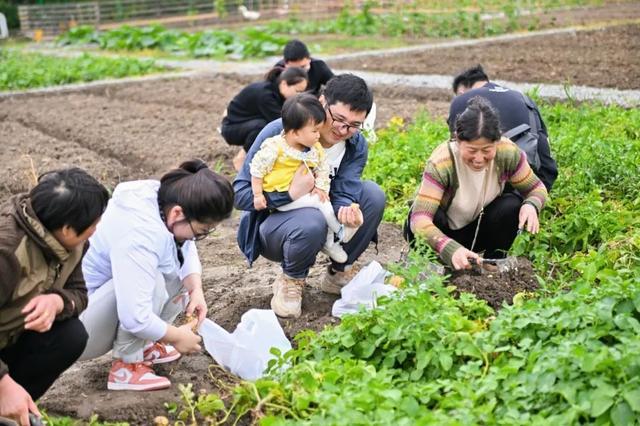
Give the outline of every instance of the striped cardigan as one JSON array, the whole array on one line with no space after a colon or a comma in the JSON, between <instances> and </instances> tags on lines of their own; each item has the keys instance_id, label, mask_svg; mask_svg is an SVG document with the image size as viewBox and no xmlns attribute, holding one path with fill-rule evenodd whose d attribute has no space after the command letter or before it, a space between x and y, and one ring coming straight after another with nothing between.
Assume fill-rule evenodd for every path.
<instances>
[{"instance_id":1,"label":"striped cardigan","mask_svg":"<svg viewBox=\"0 0 640 426\"><path fill-rule=\"evenodd\" d=\"M448 237L438 228L433 223L433 219L439 206L446 212L453 198L458 187L458 181L453 158L447 142L438 146L433 152L426 165L421 185L413 205L410 220L411 229L416 236L421 235L447 264L451 264L451 258L456 250L463 246L454 240ZM534 205L539 212L543 207L548 195L545 186L533 172L526 160L525 154L512 142L508 138L503 138L497 143L497 150L494 164L498 169L499 183L508 182L525 197L525 201Z\"/></svg>"}]
</instances>

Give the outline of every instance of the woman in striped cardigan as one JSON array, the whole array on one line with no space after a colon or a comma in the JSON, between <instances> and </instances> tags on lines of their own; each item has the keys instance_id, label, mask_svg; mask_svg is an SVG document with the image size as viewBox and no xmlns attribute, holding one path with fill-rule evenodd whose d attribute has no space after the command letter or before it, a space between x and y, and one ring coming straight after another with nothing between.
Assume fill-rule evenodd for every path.
<instances>
[{"instance_id":1,"label":"woman in striped cardigan","mask_svg":"<svg viewBox=\"0 0 640 426\"><path fill-rule=\"evenodd\" d=\"M421 185L409 216L410 231L408 239L412 240L413 235L421 237L439 254L442 260L455 269L471 269L471 262L481 262L480 252L484 251L484 258L503 258L511 246L519 230L524 228L531 233L537 233L539 229L538 215L547 198L547 192L544 185L528 165L525 154L510 140L501 136L498 115L489 102L477 96L470 101L467 108L456 120L454 139L438 146L431 155L426 165ZM503 191L508 182L517 191L509 192Z\"/></svg>"}]
</instances>

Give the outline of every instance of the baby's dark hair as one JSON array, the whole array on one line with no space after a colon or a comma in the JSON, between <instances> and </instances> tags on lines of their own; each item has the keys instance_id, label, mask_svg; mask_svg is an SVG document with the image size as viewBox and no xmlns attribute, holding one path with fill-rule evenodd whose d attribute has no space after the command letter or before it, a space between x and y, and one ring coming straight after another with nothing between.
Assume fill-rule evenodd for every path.
<instances>
[{"instance_id":1,"label":"baby's dark hair","mask_svg":"<svg viewBox=\"0 0 640 426\"><path fill-rule=\"evenodd\" d=\"M321 103L315 96L306 93L302 93L289 98L285 102L282 109L282 118L283 128L285 132L293 131L302 129L311 122L316 125L322 123L326 118L326 113Z\"/></svg>"}]
</instances>

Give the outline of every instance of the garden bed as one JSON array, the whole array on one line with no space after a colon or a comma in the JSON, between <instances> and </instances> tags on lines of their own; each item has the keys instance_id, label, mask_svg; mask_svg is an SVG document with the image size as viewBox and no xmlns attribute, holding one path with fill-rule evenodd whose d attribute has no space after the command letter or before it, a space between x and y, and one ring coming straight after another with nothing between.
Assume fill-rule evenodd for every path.
<instances>
[{"instance_id":1,"label":"garden bed","mask_svg":"<svg viewBox=\"0 0 640 426\"><path fill-rule=\"evenodd\" d=\"M237 148L227 146L216 131L228 102L245 84L259 78L230 76L192 78L129 84L56 95L42 95L0 100L0 132L4 137L0 160L2 164L0 199L27 189L34 176L50 169L73 165L84 167L112 189L119 181L157 177L182 160L192 157L201 157L217 170L232 178L230 159ZM221 383L230 383L228 376L215 369L211 370L214 381L208 374L211 358L199 353L163 367L158 371L172 378L173 385L169 390L145 393L107 392L106 383L110 360L108 356L75 365L52 388L40 401L40 406L54 414L63 414L86 419L94 413L107 420L126 420L135 424L149 424L152 417L164 413L163 403L179 401L178 383L192 383L196 392L201 389L225 392ZM271 284L279 272L279 265L260 259L249 269L235 242L238 220L238 213L219 227L215 235L199 243L206 298L209 304L209 317L231 332L247 308L269 308ZM450 95L447 91L393 87L375 87L375 97L378 108L377 126L382 127L393 117L402 117L398 122L411 120L421 108L442 121L447 115ZM298 320L281 320L285 333L291 337L304 328L319 330L338 321L329 316L331 305L336 298L319 292L318 284L328 260L322 257L309 276L303 307L303 316ZM404 246L398 226L384 223L380 228L379 254L372 246L363 257L363 264L375 258L384 264L398 261ZM594 74L601 67L612 76L630 73L621 68L608 69L601 62L583 74ZM516 291L533 290L533 271L521 281L527 284ZM488 288L487 283L473 282L468 288ZM509 301L513 291L500 299ZM487 66L492 76L499 71Z\"/></svg>"},{"instance_id":2,"label":"garden bed","mask_svg":"<svg viewBox=\"0 0 640 426\"><path fill-rule=\"evenodd\" d=\"M434 49L422 52L379 56L369 56L350 60L330 61L329 65L335 68L374 71L402 74L433 74L454 75L468 67L481 62L490 78L518 82L569 84L624 89L640 89L640 55L635 54L640 48L640 24L630 24L594 30L524 38L519 40L487 43L453 49Z\"/></svg>"}]
</instances>

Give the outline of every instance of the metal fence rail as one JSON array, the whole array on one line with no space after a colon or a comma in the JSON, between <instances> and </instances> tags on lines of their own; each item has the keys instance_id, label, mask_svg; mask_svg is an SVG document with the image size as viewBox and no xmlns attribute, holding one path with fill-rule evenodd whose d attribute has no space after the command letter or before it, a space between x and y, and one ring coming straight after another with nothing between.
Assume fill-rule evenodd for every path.
<instances>
[{"instance_id":1,"label":"metal fence rail","mask_svg":"<svg viewBox=\"0 0 640 426\"><path fill-rule=\"evenodd\" d=\"M349 3L358 9L364 0L349 1L345 0L100 0L73 3L19 6L19 14L22 31L28 36L39 30L46 35L53 35L63 32L76 25L92 25L102 28L110 28L121 24L144 25L154 22L176 27L186 27L196 25L211 25L280 19L295 16L306 19L320 19L333 16ZM246 13L240 10L241 5L246 8Z\"/></svg>"}]
</instances>

